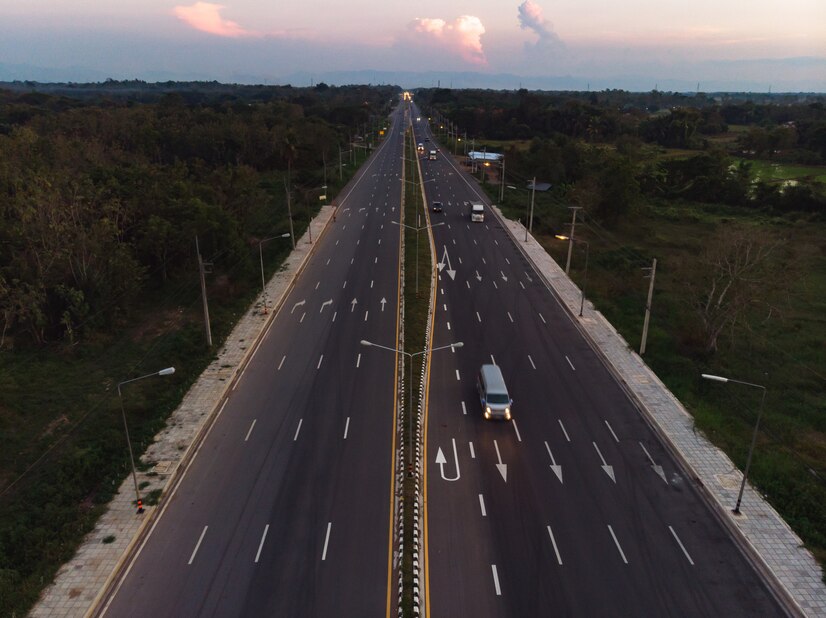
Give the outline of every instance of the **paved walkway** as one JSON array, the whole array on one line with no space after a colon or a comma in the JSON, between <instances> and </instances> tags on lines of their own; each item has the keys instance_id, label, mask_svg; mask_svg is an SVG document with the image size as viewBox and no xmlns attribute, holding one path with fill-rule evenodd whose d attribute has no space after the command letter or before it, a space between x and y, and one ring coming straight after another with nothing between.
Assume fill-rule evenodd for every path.
<instances>
[{"instance_id":1,"label":"paved walkway","mask_svg":"<svg viewBox=\"0 0 826 618\"><path fill-rule=\"evenodd\" d=\"M292 287L292 283L307 261L314 246L306 234L296 242L296 248L266 285L269 312L264 314L261 300L255 303L239 321L215 359L192 386L153 443L141 458L148 470L137 474L138 484L149 483L141 491L142 497L155 490L166 493L177 483L197 450L200 439L220 412L227 393L283 300ZM91 615L118 572L141 542L159 514L158 506L146 506L143 515L136 515L134 485L131 475L126 478L93 531L86 537L73 558L61 567L53 584L46 589L30 614L34 617L67 618ZM332 216L333 206L324 206L312 224L315 241L326 227Z\"/></svg>"},{"instance_id":2,"label":"paved walkway","mask_svg":"<svg viewBox=\"0 0 826 618\"><path fill-rule=\"evenodd\" d=\"M821 569L801 540L754 488L747 484L738 517L731 512L736 500L743 475L728 457L695 429L693 418L647 365L605 318L586 300L582 318L574 317L605 359L609 368L647 416L672 452L694 473L723 521L742 542L758 569L776 578L780 585L774 587L799 608L801 614L813 617L826 617L826 587L821 578ZM542 274L573 316L578 316L580 305L580 291L532 235L525 243L525 228L519 223L505 219L498 208L494 207L517 243Z\"/></svg>"}]
</instances>

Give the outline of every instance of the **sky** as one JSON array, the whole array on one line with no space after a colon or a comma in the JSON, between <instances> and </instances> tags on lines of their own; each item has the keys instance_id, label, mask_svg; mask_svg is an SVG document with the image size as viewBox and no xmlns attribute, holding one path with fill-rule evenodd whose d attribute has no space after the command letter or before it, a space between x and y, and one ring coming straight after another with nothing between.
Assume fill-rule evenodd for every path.
<instances>
[{"instance_id":1,"label":"sky","mask_svg":"<svg viewBox=\"0 0 826 618\"><path fill-rule=\"evenodd\" d=\"M505 74L519 78L519 85L548 83L546 78L562 78L598 89L617 87L636 90L667 89L669 84L698 84L701 90L826 91L826 0L624 0L417 0L288 0L0 0L0 79L38 79L42 81L101 79L211 79L249 83L285 83L285 79L333 79L336 72L373 71L377 81L387 81L394 75L413 81L441 78L460 88L474 74L473 83L499 87ZM433 84L397 82L405 88Z\"/></svg>"}]
</instances>

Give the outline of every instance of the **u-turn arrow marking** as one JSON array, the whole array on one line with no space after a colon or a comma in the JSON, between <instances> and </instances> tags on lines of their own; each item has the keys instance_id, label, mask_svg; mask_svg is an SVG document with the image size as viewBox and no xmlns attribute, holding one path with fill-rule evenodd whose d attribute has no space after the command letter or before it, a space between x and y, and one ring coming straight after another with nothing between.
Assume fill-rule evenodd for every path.
<instances>
[{"instance_id":1,"label":"u-turn arrow marking","mask_svg":"<svg viewBox=\"0 0 826 618\"><path fill-rule=\"evenodd\" d=\"M440 473L443 480L452 482L460 479L460 473L456 443L455 439L452 439L452 444L456 469L456 477L445 477L444 464L448 462L440 446L438 449L436 462L440 467Z\"/></svg>"}]
</instances>

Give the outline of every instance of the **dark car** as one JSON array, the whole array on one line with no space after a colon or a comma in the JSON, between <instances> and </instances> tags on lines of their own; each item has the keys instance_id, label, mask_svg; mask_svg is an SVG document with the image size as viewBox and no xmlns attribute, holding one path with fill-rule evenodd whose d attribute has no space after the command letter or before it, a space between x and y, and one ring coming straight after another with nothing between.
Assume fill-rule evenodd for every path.
<instances>
[{"instance_id":1,"label":"dark car","mask_svg":"<svg viewBox=\"0 0 826 618\"><path fill-rule=\"evenodd\" d=\"M432 201L432 211L435 212L441 212L443 211L443 207L442 202L438 201L434 201L433 203Z\"/></svg>"}]
</instances>

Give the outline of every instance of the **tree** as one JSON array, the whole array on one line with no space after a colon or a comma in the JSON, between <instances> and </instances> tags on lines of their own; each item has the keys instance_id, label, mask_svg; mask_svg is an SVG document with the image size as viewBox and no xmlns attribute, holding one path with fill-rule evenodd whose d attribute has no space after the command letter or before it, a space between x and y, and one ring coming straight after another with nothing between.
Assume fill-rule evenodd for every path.
<instances>
[{"instance_id":1,"label":"tree","mask_svg":"<svg viewBox=\"0 0 826 618\"><path fill-rule=\"evenodd\" d=\"M706 352L717 352L720 335L727 329L734 332L737 327L747 328L754 315L753 309L763 307L766 317L771 317L777 308L774 302L780 292L788 288L793 277L793 272L783 258L786 241L767 231L759 228L742 226L730 227L719 230L706 244L698 264L684 273L692 291L695 312L700 321L703 347Z\"/></svg>"}]
</instances>

